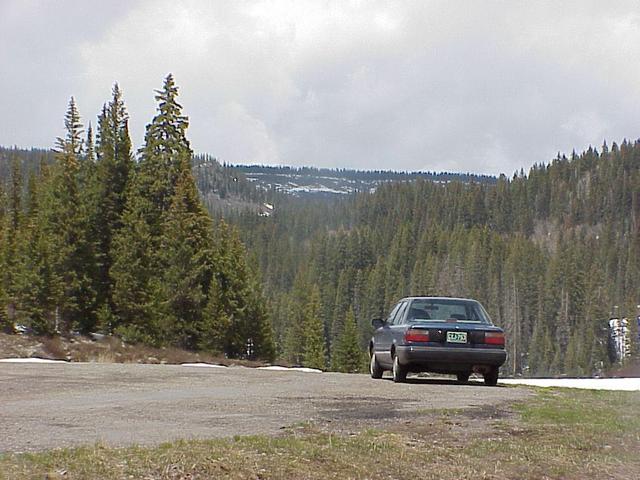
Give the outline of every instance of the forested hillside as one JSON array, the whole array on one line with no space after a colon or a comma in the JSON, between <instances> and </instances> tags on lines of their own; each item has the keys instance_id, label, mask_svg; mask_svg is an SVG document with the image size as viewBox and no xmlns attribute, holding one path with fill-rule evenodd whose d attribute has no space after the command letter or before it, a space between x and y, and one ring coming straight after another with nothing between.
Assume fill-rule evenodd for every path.
<instances>
[{"instance_id":1,"label":"forested hillside","mask_svg":"<svg viewBox=\"0 0 640 480\"><path fill-rule=\"evenodd\" d=\"M12 174L12 170L19 166L20 174L23 178L28 178L30 172L39 173L41 165L50 165L54 160L54 153L52 150L40 149L32 149L28 150L15 148L9 148L0 146L0 184L4 188L5 184L10 181ZM16 165L12 165L15 161Z\"/></svg>"},{"instance_id":2,"label":"forested hillside","mask_svg":"<svg viewBox=\"0 0 640 480\"><path fill-rule=\"evenodd\" d=\"M509 374L589 374L608 366L606 321L615 305L622 315L634 316L640 299L640 143L627 142L558 158L549 164L534 166L527 175L522 172L510 179L503 176L494 184L452 182L443 185L424 180L383 185L374 193L362 193L345 200L284 202L269 219L250 214L235 215L230 221L238 225L251 253L257 258L274 310L273 319L279 351L288 361L350 370L358 367L344 364L340 351L345 344L356 343L364 353L371 332L370 319L384 316L392 304L405 295L446 295L475 297L485 304L496 323L508 331L509 360L505 368ZM321 346L327 357L317 356L319 330L324 340Z\"/></svg>"},{"instance_id":3,"label":"forested hillside","mask_svg":"<svg viewBox=\"0 0 640 480\"><path fill-rule=\"evenodd\" d=\"M202 349L233 356L272 358L274 352L267 307L259 280L251 268L237 233L223 222L213 222L200 199L190 164L193 156L186 134L188 123L177 100L178 90L170 74L157 94L157 114L147 127L144 144L137 155L133 154L128 132L128 116L119 86L115 85L112 98L99 115L95 135L90 124L85 132L73 97L64 120L66 135L58 140L55 154L43 151L20 152L9 149L1 150L5 180L0 197L0 327L10 332L18 323L38 334L100 331L118 334L129 341L161 346L170 345L191 349Z\"/></svg>"},{"instance_id":4,"label":"forested hillside","mask_svg":"<svg viewBox=\"0 0 640 480\"><path fill-rule=\"evenodd\" d=\"M176 101L177 90L169 77L158 97L159 106L140 151L134 155L128 136L126 110L118 88L99 116L95 141L90 127L85 138L75 103L71 103L65 121L68 136L59 140L58 151L0 149L0 213L1 321L7 329L14 323L26 324L39 334L73 330L114 332L135 341L222 352L230 356L246 356L247 339L255 343L251 354L269 358L275 354L288 362L352 372L364 366L372 318L383 317L394 302L406 295L451 295L477 298L484 303L496 323L507 329L509 358L505 374L589 374L608 367L606 322L615 306L620 316L635 316L640 294L640 142L626 142L557 158L509 178L446 174L411 175L402 173L228 166L206 155L193 155L185 136L187 124ZM314 182L319 179L359 186L352 195L286 195L268 182ZM213 223L204 211L195 187L214 218Z\"/></svg>"}]
</instances>

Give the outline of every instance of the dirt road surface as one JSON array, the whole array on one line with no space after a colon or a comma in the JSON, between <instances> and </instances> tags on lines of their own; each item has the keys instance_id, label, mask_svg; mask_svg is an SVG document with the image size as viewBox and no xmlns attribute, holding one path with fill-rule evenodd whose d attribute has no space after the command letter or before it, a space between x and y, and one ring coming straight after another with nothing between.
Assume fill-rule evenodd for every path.
<instances>
[{"instance_id":1,"label":"dirt road surface","mask_svg":"<svg viewBox=\"0 0 640 480\"><path fill-rule=\"evenodd\" d=\"M479 383L462 385L446 380L415 379L406 384L395 384L388 379L374 380L365 375L268 371L240 367L216 368L161 365L73 363L69 364L0 364L0 452L20 452L101 443L111 445L154 444L177 439L226 437L235 435L272 434L299 422L315 422L345 429L359 429L399 422L425 410L459 408L486 409L529 396L528 389L509 387L488 388Z\"/></svg>"}]
</instances>

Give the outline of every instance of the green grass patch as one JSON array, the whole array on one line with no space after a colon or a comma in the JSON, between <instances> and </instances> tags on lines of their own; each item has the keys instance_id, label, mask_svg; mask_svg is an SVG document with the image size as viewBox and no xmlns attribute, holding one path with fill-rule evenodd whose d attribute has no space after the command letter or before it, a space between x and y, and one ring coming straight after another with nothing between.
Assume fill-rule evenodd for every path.
<instances>
[{"instance_id":1,"label":"green grass patch","mask_svg":"<svg viewBox=\"0 0 640 480\"><path fill-rule=\"evenodd\" d=\"M426 411L409 419L403 419L382 430L363 429L355 434L336 433L314 424L297 424L279 436L245 436L219 440L178 441L151 447L112 448L102 445L37 453L0 455L0 479L78 479L246 479L315 479L332 478L355 479L410 478L474 479L603 478L640 478L640 393L603 392L551 389L538 389L530 400L496 410L468 410Z\"/></svg>"},{"instance_id":2,"label":"green grass patch","mask_svg":"<svg viewBox=\"0 0 640 480\"><path fill-rule=\"evenodd\" d=\"M521 470L519 478L640 478L640 395L636 392L616 392L562 389L538 389L537 395L531 400L514 405L513 409L519 417L517 422L499 422L494 425L495 437L474 441L471 447L477 457L491 458L497 463L516 466Z\"/></svg>"},{"instance_id":3,"label":"green grass patch","mask_svg":"<svg viewBox=\"0 0 640 480\"><path fill-rule=\"evenodd\" d=\"M577 391L566 389L552 389L546 388L540 390L535 399L526 403L516 405L515 409L520 412L524 420L533 424L585 428L595 433L600 432L636 432L640 430L640 394L633 392L617 392L590 390Z\"/></svg>"}]
</instances>

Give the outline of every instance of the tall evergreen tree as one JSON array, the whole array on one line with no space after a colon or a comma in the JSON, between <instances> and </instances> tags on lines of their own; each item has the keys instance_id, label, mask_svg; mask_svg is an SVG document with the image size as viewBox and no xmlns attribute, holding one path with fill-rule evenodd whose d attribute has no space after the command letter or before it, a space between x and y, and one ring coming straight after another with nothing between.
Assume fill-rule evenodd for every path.
<instances>
[{"instance_id":1,"label":"tall evergreen tree","mask_svg":"<svg viewBox=\"0 0 640 480\"><path fill-rule=\"evenodd\" d=\"M333 370L348 373L356 373L362 371L365 360L363 351L360 347L354 313L352 309L348 309L344 323L344 328L339 337L336 345L332 352L331 365Z\"/></svg>"},{"instance_id":2,"label":"tall evergreen tree","mask_svg":"<svg viewBox=\"0 0 640 480\"><path fill-rule=\"evenodd\" d=\"M305 308L304 317L304 366L324 370L326 367L326 354L324 334L324 327L321 315L321 303L320 290L317 285L313 285Z\"/></svg>"},{"instance_id":3,"label":"tall evergreen tree","mask_svg":"<svg viewBox=\"0 0 640 480\"><path fill-rule=\"evenodd\" d=\"M161 214L167 211L170 206L182 165L191 161L192 154L189 143L186 137L186 130L189 124L186 116L182 115L182 107L177 101L178 89L171 73L165 79L162 90L157 91L155 98L158 103L157 112L151 123L147 126L144 145L140 152L141 156L136 183L138 193L148 198L156 208L150 213L149 224L158 230L161 222Z\"/></svg>"},{"instance_id":4,"label":"tall evergreen tree","mask_svg":"<svg viewBox=\"0 0 640 480\"><path fill-rule=\"evenodd\" d=\"M335 345L341 335L344 328L345 315L351 306L352 298L352 275L350 269L345 269L340 272L338 284L337 283L336 296L332 318L331 331L331 344Z\"/></svg>"},{"instance_id":5,"label":"tall evergreen tree","mask_svg":"<svg viewBox=\"0 0 640 480\"><path fill-rule=\"evenodd\" d=\"M166 299L158 297L158 279L162 277L163 269L161 250L165 217L171 205L182 167L190 163L191 151L185 134L188 122L177 102L178 90L170 73L165 80L163 88L155 97L158 102L157 114L147 128L140 160L126 190L112 196L112 208L107 211L107 217L118 227L117 213L121 206L124 194L126 201L121 219L122 225L117 228L110 251L112 260L110 275L113 281L112 301L118 328L137 340L158 343L162 341L162 322L159 317L164 317ZM126 125L127 118L117 85L114 89L114 97L108 108L104 108L100 123L99 153L105 157L108 166L112 157L112 176L119 180L119 189L127 182L128 161L127 157L130 146Z\"/></svg>"},{"instance_id":6,"label":"tall evergreen tree","mask_svg":"<svg viewBox=\"0 0 640 480\"><path fill-rule=\"evenodd\" d=\"M7 205L2 232L3 240L0 244L0 263L2 267L0 277L2 286L0 287L3 294L6 307L5 315L7 327L12 327L16 319L16 305L15 276L17 272L17 238L22 221L22 193L23 183L21 163L15 155L11 162L11 174L7 199Z\"/></svg>"},{"instance_id":7,"label":"tall evergreen tree","mask_svg":"<svg viewBox=\"0 0 640 480\"><path fill-rule=\"evenodd\" d=\"M178 178L171 205L165 217L160 245L160 262L162 266L162 275L157 280L155 295L162 300L162 328L166 343L172 343L192 350L197 347L200 333L198 329L202 322L202 313L205 307L207 293L211 279L213 263L212 222L202 205L191 172L190 165L185 162Z\"/></svg>"},{"instance_id":8,"label":"tall evergreen tree","mask_svg":"<svg viewBox=\"0 0 640 480\"><path fill-rule=\"evenodd\" d=\"M274 349L270 320L264 305L264 299L253 274L246 261L246 252L236 233L222 221L216 229L213 274L206 307L201 327L201 347L220 352L233 358L258 356L269 359L273 357Z\"/></svg>"},{"instance_id":9,"label":"tall evergreen tree","mask_svg":"<svg viewBox=\"0 0 640 480\"><path fill-rule=\"evenodd\" d=\"M54 254L53 265L55 276L60 277L63 288L56 300L56 316L61 331L66 332L76 329L86 332L94 329L96 318L96 298L91 279L91 272L95 267L95 260L88 236L88 222L86 206L82 201L79 179L80 165L83 148L81 137L82 127L75 101L72 96L65 118L66 137L58 139L58 149L54 168L43 189L43 200L40 206L40 224L44 234L51 241Z\"/></svg>"},{"instance_id":10,"label":"tall evergreen tree","mask_svg":"<svg viewBox=\"0 0 640 480\"><path fill-rule=\"evenodd\" d=\"M97 164L93 183L90 187L92 235L96 251L97 267L96 289L99 303L102 309L103 321L110 323L114 309L112 294L112 285L111 270L113 263L113 239L122 227L125 207L127 186L134 166L131 149L131 143L128 132L128 116L122 97L122 93L117 83L113 87L112 100L104 106L98 120L98 128L96 152L97 156ZM109 329L109 325L102 325L103 328Z\"/></svg>"},{"instance_id":11,"label":"tall evergreen tree","mask_svg":"<svg viewBox=\"0 0 640 480\"><path fill-rule=\"evenodd\" d=\"M248 299L247 303L246 316L249 328L248 336L250 347L250 351L247 356L251 359L262 359L268 361L273 361L276 353L271 320L269 312L267 308L267 300L264 295L261 284L259 283L256 272L251 271L249 279Z\"/></svg>"},{"instance_id":12,"label":"tall evergreen tree","mask_svg":"<svg viewBox=\"0 0 640 480\"><path fill-rule=\"evenodd\" d=\"M127 203L122 219L123 224L114 237L111 250L113 261L109 274L112 282L112 298L114 305L114 316L110 325L103 326L109 331L116 331L128 340L149 343L158 343L160 336L160 328L156 303L154 301L154 288L153 283L160 273L157 256L159 240L147 221L147 213L154 208L152 202L142 196L130 194L127 198Z\"/></svg>"}]
</instances>

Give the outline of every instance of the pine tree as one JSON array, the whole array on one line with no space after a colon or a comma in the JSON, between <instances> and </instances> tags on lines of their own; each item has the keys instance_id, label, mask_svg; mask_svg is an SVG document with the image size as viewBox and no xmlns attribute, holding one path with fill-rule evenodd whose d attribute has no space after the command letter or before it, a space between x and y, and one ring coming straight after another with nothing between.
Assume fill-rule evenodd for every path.
<instances>
[{"instance_id":1,"label":"pine tree","mask_svg":"<svg viewBox=\"0 0 640 480\"><path fill-rule=\"evenodd\" d=\"M76 328L84 332L91 331L95 325L96 315L95 292L91 281L92 273L95 268L95 259L88 235L88 220L80 189L79 176L82 151L82 127L73 96L65 117L66 137L58 139L58 149L54 168L43 189L43 199L41 203L39 224L52 244L52 251L55 256L52 262L56 277L60 277L63 289L56 301L57 315L60 320L59 327L64 333Z\"/></svg>"},{"instance_id":2,"label":"pine tree","mask_svg":"<svg viewBox=\"0 0 640 480\"><path fill-rule=\"evenodd\" d=\"M320 290L316 284L312 288L304 314L304 364L306 367L320 369L322 370L326 368L326 354L324 334L324 327L321 315L321 305Z\"/></svg>"},{"instance_id":3,"label":"pine tree","mask_svg":"<svg viewBox=\"0 0 640 480\"><path fill-rule=\"evenodd\" d=\"M82 140L83 128L75 101L75 99L72 95L64 120L65 130L65 137L58 137L56 143L58 152L67 155L65 160L73 163L77 166L79 163L79 158L83 152L83 144Z\"/></svg>"},{"instance_id":4,"label":"pine tree","mask_svg":"<svg viewBox=\"0 0 640 480\"><path fill-rule=\"evenodd\" d=\"M344 327L344 321L346 313L351 306L352 298L352 276L350 270L344 270L340 272L339 279L337 286L336 296L332 318L331 331L331 341L332 349L340 336Z\"/></svg>"},{"instance_id":5,"label":"pine tree","mask_svg":"<svg viewBox=\"0 0 640 480\"><path fill-rule=\"evenodd\" d=\"M56 333L56 312L58 301L64 293L63 279L56 269L54 262L56 258L54 246L48 237L36 223L30 219L20 233L17 254L17 267L14 279L14 285L18 315L21 322L31 328L35 334L44 335L51 335Z\"/></svg>"},{"instance_id":6,"label":"pine tree","mask_svg":"<svg viewBox=\"0 0 640 480\"><path fill-rule=\"evenodd\" d=\"M246 317L249 324L249 329L248 342L250 346L250 350L247 356L251 359L262 359L266 361L273 361L276 353L272 326L268 309L267 308L267 302L255 272L251 272L249 280L249 285L246 312Z\"/></svg>"},{"instance_id":7,"label":"pine tree","mask_svg":"<svg viewBox=\"0 0 640 480\"><path fill-rule=\"evenodd\" d=\"M88 127L87 132L85 147L85 161L90 164L94 164L96 160L95 145L94 141L93 128L90 122Z\"/></svg>"},{"instance_id":8,"label":"pine tree","mask_svg":"<svg viewBox=\"0 0 640 480\"><path fill-rule=\"evenodd\" d=\"M306 270L303 266L297 273L295 278L292 292L288 297L288 306L286 328L286 332L284 337L283 352L284 358L289 362L296 365L302 364L306 347L304 334L306 322L306 308L309 297L310 286L306 281Z\"/></svg>"},{"instance_id":9,"label":"pine tree","mask_svg":"<svg viewBox=\"0 0 640 480\"><path fill-rule=\"evenodd\" d=\"M273 358L275 352L271 327L263 295L254 274L247 264L246 251L235 231L229 228L222 220L215 229L213 264L213 273L206 306L200 328L201 348L219 352L233 358L246 357L259 357L269 360Z\"/></svg>"},{"instance_id":10,"label":"pine tree","mask_svg":"<svg viewBox=\"0 0 640 480\"><path fill-rule=\"evenodd\" d=\"M569 375L575 376L581 374L580 361L580 349L579 342L581 341L576 331L570 336L564 359L564 363L562 371L563 372Z\"/></svg>"},{"instance_id":11,"label":"pine tree","mask_svg":"<svg viewBox=\"0 0 640 480\"><path fill-rule=\"evenodd\" d=\"M127 205L122 218L123 225L115 235L112 245L112 253L113 263L109 273L112 283L112 297L114 305L114 316L110 325L102 326L108 331L115 331L131 342L158 343L160 336L160 329L158 318L157 304L154 299L153 281L160 275L159 262L157 256L159 241L147 221L147 213L154 208L153 204L142 196L131 195L127 196Z\"/></svg>"},{"instance_id":12,"label":"pine tree","mask_svg":"<svg viewBox=\"0 0 640 480\"><path fill-rule=\"evenodd\" d=\"M162 275L157 283L155 295L162 300L162 327L165 343L171 343L186 348L195 349L199 342L199 326L202 322L202 312L206 303L207 288L211 281L211 273L213 263L212 224L200 201L190 169L190 165L185 163L176 184L171 206L166 214L163 226L163 234L160 244L160 262L162 266Z\"/></svg>"},{"instance_id":13,"label":"pine tree","mask_svg":"<svg viewBox=\"0 0 640 480\"><path fill-rule=\"evenodd\" d=\"M14 268L11 275L11 286L15 308L15 315L18 322L31 328L34 333L50 335L55 333L55 320L56 302L62 295L63 287L60 279L54 269L53 261L55 257L52 243L49 236L44 233L39 222L39 183L33 171L29 174L26 208L23 219L20 223L20 229L15 232ZM46 173L43 167L41 179L46 180Z\"/></svg>"},{"instance_id":14,"label":"pine tree","mask_svg":"<svg viewBox=\"0 0 640 480\"><path fill-rule=\"evenodd\" d=\"M16 250L18 245L17 238L22 221L22 189L23 183L21 167L21 163L18 158L14 156L11 163L11 176L9 185L7 211L4 220L4 227L2 231L4 239L0 244L0 264L2 268L0 274L1 284L0 288L3 294L3 301L6 306L6 317L7 329L12 329L16 319L16 298L15 277L18 272Z\"/></svg>"},{"instance_id":15,"label":"pine tree","mask_svg":"<svg viewBox=\"0 0 640 480\"><path fill-rule=\"evenodd\" d=\"M222 353L230 357L273 358L274 352L273 336L265 299L255 275L248 266L246 252L236 233L223 222L214 227L201 201L191 170L192 153L185 135L188 122L176 100L178 90L170 74L157 96L158 108L157 114L148 126L139 163L127 182L130 143L126 128L126 115L118 87L114 87L114 100L103 111L100 121L99 153L102 178L115 178L118 187L106 196L108 207L104 216L114 235L109 253L113 261L108 273L113 282L112 293L115 330L130 340L159 344L171 344L192 349L201 348ZM127 202L120 219L118 213L124 197ZM127 191L120 191L124 183L128 183Z\"/></svg>"},{"instance_id":16,"label":"pine tree","mask_svg":"<svg viewBox=\"0 0 640 480\"><path fill-rule=\"evenodd\" d=\"M344 328L332 353L332 357L331 362L332 370L347 373L356 373L361 371L365 361L363 352L360 347L354 313L352 309L348 310L344 323Z\"/></svg>"},{"instance_id":17,"label":"pine tree","mask_svg":"<svg viewBox=\"0 0 640 480\"><path fill-rule=\"evenodd\" d=\"M294 365L298 365L302 364L305 350L304 323L305 323L304 312L304 306L299 297L295 295L289 295L288 301L286 329L283 344L283 356L286 361Z\"/></svg>"},{"instance_id":18,"label":"pine tree","mask_svg":"<svg viewBox=\"0 0 640 480\"><path fill-rule=\"evenodd\" d=\"M126 202L126 190L134 167L131 150L131 143L128 132L128 115L117 82L113 88L112 100L104 106L98 120L97 152L97 166L89 194L91 205L91 213L92 240L95 244L97 267L96 280L97 300L102 309L103 322L112 323L112 313L115 309L112 294L112 279L110 274L113 263L113 240L123 225L123 218ZM109 330L108 325L101 325L104 329ZM87 156L90 156L88 147Z\"/></svg>"},{"instance_id":19,"label":"pine tree","mask_svg":"<svg viewBox=\"0 0 640 480\"><path fill-rule=\"evenodd\" d=\"M116 328L128 337L139 341L161 343L165 339L162 332L167 323L167 299L162 296L162 289L159 283L163 275L163 258L173 252L162 252L164 220L173 200L180 175L185 165L190 165L191 151L185 133L189 122L181 113L181 107L176 100L178 90L171 75L167 75L163 89L155 96L158 103L157 114L147 128L140 161L131 179L127 182L129 163L128 152L130 145L126 124L127 119L118 86L114 86L114 97L108 108L104 109L100 121L99 155L105 159L104 176L114 178L118 181L116 190L109 198L110 207L105 212L105 217L115 229L110 255L112 262L109 274L113 282L112 302L116 317ZM120 221L118 215L125 194L126 203ZM126 191L119 191L124 184L128 185ZM209 284L202 286L208 290Z\"/></svg>"},{"instance_id":20,"label":"pine tree","mask_svg":"<svg viewBox=\"0 0 640 480\"><path fill-rule=\"evenodd\" d=\"M544 349L545 331L540 321L537 321L534 326L533 333L528 354L529 375L538 376L544 374L544 360L545 354L543 350Z\"/></svg>"},{"instance_id":21,"label":"pine tree","mask_svg":"<svg viewBox=\"0 0 640 480\"><path fill-rule=\"evenodd\" d=\"M157 91L155 98L158 103L157 114L146 128L145 143L140 152L141 156L137 181L137 187L140 194L148 198L156 208L150 213L149 224L158 230L161 222L161 214L169 209L181 168L184 162L190 162L192 154L186 135L188 120L186 116L182 115L182 107L177 101L178 89L171 74L166 77L162 90Z\"/></svg>"},{"instance_id":22,"label":"pine tree","mask_svg":"<svg viewBox=\"0 0 640 480\"><path fill-rule=\"evenodd\" d=\"M211 282L207 296L207 301L199 329L201 333L200 340L198 348L220 354L224 354L239 340L228 338L233 324L233 318L230 314L226 299L226 292L223 284L218 275L215 275Z\"/></svg>"}]
</instances>

